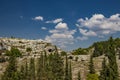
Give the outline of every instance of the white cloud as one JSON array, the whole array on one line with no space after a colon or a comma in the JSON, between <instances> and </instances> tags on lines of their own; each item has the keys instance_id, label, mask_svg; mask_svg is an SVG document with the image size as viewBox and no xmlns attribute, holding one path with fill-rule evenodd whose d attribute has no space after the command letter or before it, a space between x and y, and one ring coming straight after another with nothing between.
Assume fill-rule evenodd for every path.
<instances>
[{"instance_id":1,"label":"white cloud","mask_svg":"<svg viewBox=\"0 0 120 80\"><path fill-rule=\"evenodd\" d=\"M31 19L36 20L43 21L43 17L41 16L37 16Z\"/></svg>"},{"instance_id":2,"label":"white cloud","mask_svg":"<svg viewBox=\"0 0 120 80\"><path fill-rule=\"evenodd\" d=\"M99 36L97 37L102 36L118 32L119 30L120 32L120 14L118 14L112 15L108 18L101 14L96 14L94 15L90 18L84 18L86 19L80 18L78 21L79 24L75 25L79 27L79 29L80 33L84 36L97 36L95 35ZM86 28L87 29L82 29L82 28Z\"/></svg>"},{"instance_id":3,"label":"white cloud","mask_svg":"<svg viewBox=\"0 0 120 80\"><path fill-rule=\"evenodd\" d=\"M59 22L61 23L58 23L55 27L55 29L66 29L67 31L68 27L66 23Z\"/></svg>"},{"instance_id":4,"label":"white cloud","mask_svg":"<svg viewBox=\"0 0 120 80\"><path fill-rule=\"evenodd\" d=\"M110 18L110 20L119 20L120 18L119 19L120 15L120 14L114 14L116 15L112 15Z\"/></svg>"},{"instance_id":5,"label":"white cloud","mask_svg":"<svg viewBox=\"0 0 120 80\"><path fill-rule=\"evenodd\" d=\"M82 35L87 36L97 36L97 34L93 31L89 30L88 32L86 29L82 29L80 28L79 30Z\"/></svg>"},{"instance_id":6,"label":"white cloud","mask_svg":"<svg viewBox=\"0 0 120 80\"><path fill-rule=\"evenodd\" d=\"M56 19L51 21L46 21L46 23L52 23L56 24L63 21L63 19L61 18Z\"/></svg>"},{"instance_id":7,"label":"white cloud","mask_svg":"<svg viewBox=\"0 0 120 80\"><path fill-rule=\"evenodd\" d=\"M81 41L86 40L89 38L85 36L81 36L83 37L77 37L76 39Z\"/></svg>"},{"instance_id":8,"label":"white cloud","mask_svg":"<svg viewBox=\"0 0 120 80\"><path fill-rule=\"evenodd\" d=\"M63 22L59 23L54 27L56 28L52 30L48 30L50 31L48 32L52 34L50 36L46 36L45 40L59 46L59 47L64 48L66 47L66 45L75 43L74 42L74 36L73 35L75 34L76 30L69 30L69 29L66 23L61 23Z\"/></svg>"},{"instance_id":9,"label":"white cloud","mask_svg":"<svg viewBox=\"0 0 120 80\"><path fill-rule=\"evenodd\" d=\"M45 27L41 27L42 30L47 30L47 28Z\"/></svg>"}]
</instances>

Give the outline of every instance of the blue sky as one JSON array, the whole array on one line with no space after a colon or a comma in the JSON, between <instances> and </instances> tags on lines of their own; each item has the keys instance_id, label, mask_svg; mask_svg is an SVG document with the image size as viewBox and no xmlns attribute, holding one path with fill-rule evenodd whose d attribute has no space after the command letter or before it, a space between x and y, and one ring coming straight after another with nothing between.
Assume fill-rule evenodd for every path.
<instances>
[{"instance_id":1,"label":"blue sky","mask_svg":"<svg viewBox=\"0 0 120 80\"><path fill-rule=\"evenodd\" d=\"M114 37L120 37L120 0L70 0L0 0L0 37L7 37L14 36L19 38L34 39L41 39L52 43L56 45L65 50L71 50L80 47L86 47L90 46L93 42L104 40L107 40L111 35Z\"/></svg>"}]
</instances>

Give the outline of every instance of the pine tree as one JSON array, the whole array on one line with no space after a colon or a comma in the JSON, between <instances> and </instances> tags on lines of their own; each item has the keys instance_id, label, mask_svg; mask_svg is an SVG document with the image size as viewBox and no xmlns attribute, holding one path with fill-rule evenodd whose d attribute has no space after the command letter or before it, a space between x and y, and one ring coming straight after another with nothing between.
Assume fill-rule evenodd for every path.
<instances>
[{"instance_id":1,"label":"pine tree","mask_svg":"<svg viewBox=\"0 0 120 80\"><path fill-rule=\"evenodd\" d=\"M35 78L35 63L34 58L32 58L30 59L29 68L29 75L30 79L29 77L30 80L35 80L36 76Z\"/></svg>"},{"instance_id":2,"label":"pine tree","mask_svg":"<svg viewBox=\"0 0 120 80\"><path fill-rule=\"evenodd\" d=\"M68 63L68 59L66 54L66 58L65 69L65 80L69 80L69 76Z\"/></svg>"},{"instance_id":3,"label":"pine tree","mask_svg":"<svg viewBox=\"0 0 120 80\"><path fill-rule=\"evenodd\" d=\"M106 62L106 60L105 57L102 63L102 69L100 73L99 80L107 80L108 74L107 75L108 69Z\"/></svg>"},{"instance_id":4,"label":"pine tree","mask_svg":"<svg viewBox=\"0 0 120 80\"><path fill-rule=\"evenodd\" d=\"M56 80L63 80L64 72L63 70L64 66L63 61L61 57L58 53L57 48L56 51L54 54L52 62L52 69L53 75Z\"/></svg>"},{"instance_id":5,"label":"pine tree","mask_svg":"<svg viewBox=\"0 0 120 80\"><path fill-rule=\"evenodd\" d=\"M44 76L44 80L45 78L47 80L48 78L48 59L46 51L44 51L43 60L43 67L44 65L43 70L44 74L43 72Z\"/></svg>"},{"instance_id":6,"label":"pine tree","mask_svg":"<svg viewBox=\"0 0 120 80\"><path fill-rule=\"evenodd\" d=\"M116 60L116 56L115 49L114 42L112 37L111 36L109 40L108 51L108 55L107 53L109 64L109 70L110 74L109 72L110 76L109 74L109 80L119 80L118 77L118 68Z\"/></svg>"},{"instance_id":7,"label":"pine tree","mask_svg":"<svg viewBox=\"0 0 120 80\"><path fill-rule=\"evenodd\" d=\"M93 60L93 56L90 57L89 70L90 70L89 73L91 74L95 74L95 72Z\"/></svg>"},{"instance_id":8,"label":"pine tree","mask_svg":"<svg viewBox=\"0 0 120 80\"><path fill-rule=\"evenodd\" d=\"M47 57L46 52L44 55L42 51L40 58L39 57L38 62L37 75L37 80L44 80L45 79L46 80L47 78L47 62L46 64L47 60L46 62Z\"/></svg>"},{"instance_id":9,"label":"pine tree","mask_svg":"<svg viewBox=\"0 0 120 80\"><path fill-rule=\"evenodd\" d=\"M69 67L69 80L72 80L72 71L71 62L70 60Z\"/></svg>"},{"instance_id":10,"label":"pine tree","mask_svg":"<svg viewBox=\"0 0 120 80\"><path fill-rule=\"evenodd\" d=\"M27 60L26 60L24 65L21 66L20 71L20 79L22 80L29 80L30 76L29 75L29 71L28 64ZM23 79L21 79L21 78L22 78Z\"/></svg>"},{"instance_id":11,"label":"pine tree","mask_svg":"<svg viewBox=\"0 0 120 80\"><path fill-rule=\"evenodd\" d=\"M78 73L78 80L81 80L80 70Z\"/></svg>"},{"instance_id":12,"label":"pine tree","mask_svg":"<svg viewBox=\"0 0 120 80\"><path fill-rule=\"evenodd\" d=\"M48 70L48 80L54 80L54 75L52 74L54 74L52 70L53 70L53 63L54 65L53 60L54 55L52 54L51 53L48 57L48 68L47 66Z\"/></svg>"},{"instance_id":13,"label":"pine tree","mask_svg":"<svg viewBox=\"0 0 120 80\"><path fill-rule=\"evenodd\" d=\"M90 58L89 69L89 74L87 75L87 79L85 80L99 80L98 77L97 73L96 75L95 72L93 60L93 56L92 54Z\"/></svg>"},{"instance_id":14,"label":"pine tree","mask_svg":"<svg viewBox=\"0 0 120 80\"><path fill-rule=\"evenodd\" d=\"M38 58L37 69L37 80L41 80L42 78L42 71L43 65L42 63L43 61L42 62L43 58L42 60L43 56L42 54L40 58Z\"/></svg>"},{"instance_id":15,"label":"pine tree","mask_svg":"<svg viewBox=\"0 0 120 80\"><path fill-rule=\"evenodd\" d=\"M19 74L20 74L20 80L27 80L25 79L26 77L25 72L25 68L22 64Z\"/></svg>"}]
</instances>

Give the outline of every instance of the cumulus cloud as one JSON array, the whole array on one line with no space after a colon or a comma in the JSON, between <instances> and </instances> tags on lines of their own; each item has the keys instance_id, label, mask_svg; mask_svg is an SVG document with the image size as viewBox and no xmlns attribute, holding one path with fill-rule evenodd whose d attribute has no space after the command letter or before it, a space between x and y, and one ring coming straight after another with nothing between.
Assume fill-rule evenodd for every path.
<instances>
[{"instance_id":1,"label":"cumulus cloud","mask_svg":"<svg viewBox=\"0 0 120 80\"><path fill-rule=\"evenodd\" d=\"M82 29L80 28L79 30L82 35L87 36L97 36L97 34L93 31L91 30L87 31L86 29Z\"/></svg>"},{"instance_id":2,"label":"cumulus cloud","mask_svg":"<svg viewBox=\"0 0 120 80\"><path fill-rule=\"evenodd\" d=\"M55 27L55 29L66 29L67 31L68 27L66 23L59 22L61 23L58 23Z\"/></svg>"},{"instance_id":3,"label":"cumulus cloud","mask_svg":"<svg viewBox=\"0 0 120 80\"><path fill-rule=\"evenodd\" d=\"M118 32L119 30L120 32L120 14L116 14L112 15L108 18L106 17L102 14L96 14L94 15L90 18L84 18L86 19L80 18L78 21L79 24L76 24L77 28L78 26L79 28L80 33L84 36L99 36L97 37L102 36ZM85 28L87 29L84 29Z\"/></svg>"},{"instance_id":4,"label":"cumulus cloud","mask_svg":"<svg viewBox=\"0 0 120 80\"><path fill-rule=\"evenodd\" d=\"M73 35L75 34L76 30L69 30L69 29L66 23L61 23L63 22L59 23L54 27L56 28L52 30L48 30L50 31L48 32L52 34L50 36L46 36L45 40L49 42L54 43L56 45L60 46L61 48L65 48L67 44L73 44L74 40L74 36Z\"/></svg>"},{"instance_id":5,"label":"cumulus cloud","mask_svg":"<svg viewBox=\"0 0 120 80\"><path fill-rule=\"evenodd\" d=\"M89 38L85 36L81 36L83 37L77 37L76 39L81 41L86 40Z\"/></svg>"},{"instance_id":6,"label":"cumulus cloud","mask_svg":"<svg viewBox=\"0 0 120 80\"><path fill-rule=\"evenodd\" d=\"M35 20L42 21L43 21L43 17L41 16L37 16L31 19Z\"/></svg>"},{"instance_id":7,"label":"cumulus cloud","mask_svg":"<svg viewBox=\"0 0 120 80\"><path fill-rule=\"evenodd\" d=\"M51 21L46 21L46 23L52 23L56 24L63 21L63 19L61 18L56 19Z\"/></svg>"},{"instance_id":8,"label":"cumulus cloud","mask_svg":"<svg viewBox=\"0 0 120 80\"><path fill-rule=\"evenodd\" d=\"M45 27L41 27L42 30L47 30L47 28Z\"/></svg>"}]
</instances>

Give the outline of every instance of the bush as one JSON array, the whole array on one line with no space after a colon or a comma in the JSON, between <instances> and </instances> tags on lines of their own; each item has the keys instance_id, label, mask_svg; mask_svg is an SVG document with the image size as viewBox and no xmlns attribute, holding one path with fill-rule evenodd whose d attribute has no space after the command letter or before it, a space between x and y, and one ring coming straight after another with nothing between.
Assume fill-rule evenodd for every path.
<instances>
[{"instance_id":1,"label":"bush","mask_svg":"<svg viewBox=\"0 0 120 80\"><path fill-rule=\"evenodd\" d=\"M11 56L20 57L22 56L21 51L20 53L19 49L15 48L11 48L11 50L9 51L7 50L5 55L7 56Z\"/></svg>"},{"instance_id":2,"label":"bush","mask_svg":"<svg viewBox=\"0 0 120 80\"><path fill-rule=\"evenodd\" d=\"M88 74L87 76L87 80L99 80L98 75L96 74Z\"/></svg>"},{"instance_id":3,"label":"bush","mask_svg":"<svg viewBox=\"0 0 120 80\"><path fill-rule=\"evenodd\" d=\"M85 49L79 48L75 50L72 52L72 55L87 55L87 50Z\"/></svg>"},{"instance_id":4,"label":"bush","mask_svg":"<svg viewBox=\"0 0 120 80\"><path fill-rule=\"evenodd\" d=\"M27 48L26 49L27 52L31 52L32 50L33 49L29 47Z\"/></svg>"},{"instance_id":5,"label":"bush","mask_svg":"<svg viewBox=\"0 0 120 80\"><path fill-rule=\"evenodd\" d=\"M61 56L66 56L68 54L64 51L62 51L61 54Z\"/></svg>"}]
</instances>

